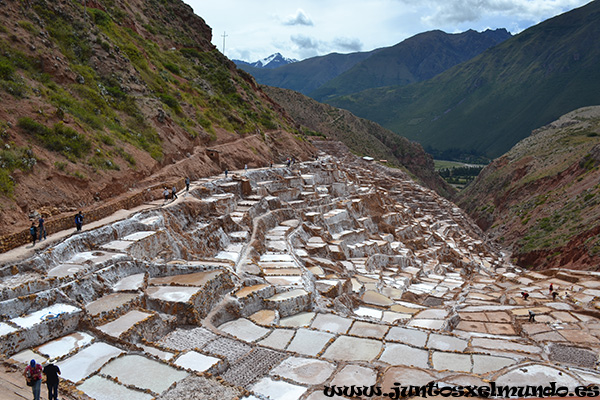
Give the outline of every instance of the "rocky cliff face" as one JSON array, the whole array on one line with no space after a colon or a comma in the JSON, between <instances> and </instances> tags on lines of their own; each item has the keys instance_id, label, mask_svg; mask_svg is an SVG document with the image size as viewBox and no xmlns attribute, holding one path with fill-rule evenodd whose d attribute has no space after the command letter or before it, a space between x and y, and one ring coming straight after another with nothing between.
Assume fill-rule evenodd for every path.
<instances>
[{"instance_id":1,"label":"rocky cliff face","mask_svg":"<svg viewBox=\"0 0 600 400\"><path fill-rule=\"evenodd\" d=\"M600 177L600 106L578 109L533 132L531 136L521 141L507 153L486 167L473 184L459 194L458 204L466 210L484 230L502 245L512 248L515 260L522 266L539 268L560 267L597 270L600 259L600 188L598 184Z\"/></svg>"},{"instance_id":2,"label":"rocky cliff face","mask_svg":"<svg viewBox=\"0 0 600 400\"><path fill-rule=\"evenodd\" d=\"M299 140L291 119L258 88L250 76L237 70L234 64L219 53L211 43L211 29L182 1L136 0L86 1L52 1L0 2L0 90L3 100L0 110L0 235L24 228L30 216L41 213L48 217L82 208L92 208L101 202L127 192L188 176L193 178L236 168L259 166L283 160L292 154L299 159L310 157L313 151L307 141ZM219 157L208 157L206 149L219 148Z\"/></svg>"}]
</instances>

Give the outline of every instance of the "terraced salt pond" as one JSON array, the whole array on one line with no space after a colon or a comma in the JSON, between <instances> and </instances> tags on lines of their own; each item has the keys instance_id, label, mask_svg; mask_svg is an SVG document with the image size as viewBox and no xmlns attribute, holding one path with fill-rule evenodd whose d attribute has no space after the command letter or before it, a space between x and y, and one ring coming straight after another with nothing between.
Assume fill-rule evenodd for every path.
<instances>
[{"instance_id":1,"label":"terraced salt pond","mask_svg":"<svg viewBox=\"0 0 600 400\"><path fill-rule=\"evenodd\" d=\"M248 171L247 176L194 182L189 193L173 203L70 238L27 261L0 269L0 306L6 317L0 324L0 350L7 361L21 367L31 359L58 364L66 381L64 388L76 397L79 390L94 399L184 399L192 392L204 391L217 399L322 399L324 385L379 385L390 389L394 382L468 384L502 383L544 385L552 381L572 387L600 381L596 366L600 342L600 273L564 270L537 272L524 271L509 263L499 250L488 244L476 226L457 207L399 173L363 161L347 162L325 157L318 161L295 164L294 169L278 168ZM548 290L550 283L559 293L555 300ZM530 294L528 301L519 296L524 290ZM243 195L242 184L253 189Z\"/></svg>"}]
</instances>

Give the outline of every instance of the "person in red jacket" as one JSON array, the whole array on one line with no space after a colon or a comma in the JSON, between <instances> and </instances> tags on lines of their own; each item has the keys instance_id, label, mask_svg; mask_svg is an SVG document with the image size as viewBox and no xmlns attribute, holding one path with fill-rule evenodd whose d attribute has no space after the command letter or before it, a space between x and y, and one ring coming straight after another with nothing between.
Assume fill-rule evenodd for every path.
<instances>
[{"instance_id":1,"label":"person in red jacket","mask_svg":"<svg viewBox=\"0 0 600 400\"><path fill-rule=\"evenodd\" d=\"M34 400L40 400L41 385L42 373L42 369L41 365L36 363L36 361L32 359L29 365L25 368L24 375L27 381L27 385L32 387L33 397L34 395Z\"/></svg>"}]
</instances>

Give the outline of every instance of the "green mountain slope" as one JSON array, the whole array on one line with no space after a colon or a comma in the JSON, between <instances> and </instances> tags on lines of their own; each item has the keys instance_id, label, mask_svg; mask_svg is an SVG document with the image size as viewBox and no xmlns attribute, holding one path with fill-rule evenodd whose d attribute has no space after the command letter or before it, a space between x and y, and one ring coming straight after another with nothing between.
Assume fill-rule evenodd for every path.
<instances>
[{"instance_id":1,"label":"green mountain slope","mask_svg":"<svg viewBox=\"0 0 600 400\"><path fill-rule=\"evenodd\" d=\"M424 82L402 87L390 87L368 90L356 94L329 99L328 103L351 111L359 116L373 120L401 135L417 141L434 154L446 152L445 157L476 154L492 157L499 156L534 129L548 123L565 113L582 106L600 104L600 14L600 2L596 0L585 6L541 23L529 29L476 57Z\"/></svg>"},{"instance_id":2,"label":"green mountain slope","mask_svg":"<svg viewBox=\"0 0 600 400\"><path fill-rule=\"evenodd\" d=\"M346 72L327 82L309 95L319 101L325 101L329 98L354 93L371 88L398 85L405 85L429 79L453 66L477 56L487 49L498 44L512 36L504 28L493 31L489 30L481 33L471 30L457 34L450 34L437 30L416 35L392 47L384 48L356 65Z\"/></svg>"},{"instance_id":3,"label":"green mountain slope","mask_svg":"<svg viewBox=\"0 0 600 400\"><path fill-rule=\"evenodd\" d=\"M458 194L457 203L470 214L487 233L505 247L512 249L515 260L524 267L548 268L553 267L578 268L598 270L600 258L600 126L600 105L576 110L537 130L514 146L509 152L495 160L483 170L474 182Z\"/></svg>"},{"instance_id":4,"label":"green mountain slope","mask_svg":"<svg viewBox=\"0 0 600 400\"><path fill-rule=\"evenodd\" d=\"M334 53L327 55L308 59L273 69L257 68L245 65L238 65L239 68L251 74L259 84L290 89L305 94L310 93L325 83L353 67L354 65L376 53L379 50L374 50L370 52L363 52L347 54L342 54Z\"/></svg>"},{"instance_id":5,"label":"green mountain slope","mask_svg":"<svg viewBox=\"0 0 600 400\"><path fill-rule=\"evenodd\" d=\"M102 200L110 200L131 190L179 180L184 176L197 177L238 167L264 165L293 153L301 160L312 152L308 142L296 138L295 125L277 104L263 93L249 74L239 70L211 44L212 30L181 0L59 1L31 0L0 2L0 92L2 99L0 110L0 235L29 226L29 216L39 211L48 217L80 208L95 208ZM227 144L215 160L206 155L206 148ZM150 201L154 193L144 191Z\"/></svg>"}]
</instances>

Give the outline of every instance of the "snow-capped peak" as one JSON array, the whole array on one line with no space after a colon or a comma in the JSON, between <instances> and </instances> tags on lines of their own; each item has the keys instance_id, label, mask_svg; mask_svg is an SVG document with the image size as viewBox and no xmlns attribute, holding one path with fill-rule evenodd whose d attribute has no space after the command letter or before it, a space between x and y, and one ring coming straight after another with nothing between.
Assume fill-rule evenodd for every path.
<instances>
[{"instance_id":1,"label":"snow-capped peak","mask_svg":"<svg viewBox=\"0 0 600 400\"><path fill-rule=\"evenodd\" d=\"M271 69L279 67L290 63L297 62L297 60L284 57L279 53L275 53L263 59L251 64L253 66L259 68L267 68Z\"/></svg>"}]
</instances>

